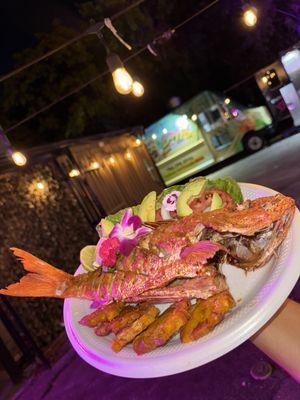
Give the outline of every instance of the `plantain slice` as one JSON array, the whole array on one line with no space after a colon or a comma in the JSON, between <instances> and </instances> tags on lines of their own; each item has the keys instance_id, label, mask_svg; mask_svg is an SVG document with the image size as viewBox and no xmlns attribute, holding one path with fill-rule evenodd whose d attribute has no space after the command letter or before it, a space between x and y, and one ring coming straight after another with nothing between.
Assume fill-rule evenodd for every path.
<instances>
[{"instance_id":1,"label":"plantain slice","mask_svg":"<svg viewBox=\"0 0 300 400\"><path fill-rule=\"evenodd\" d=\"M182 343L187 343L196 340L205 335L215 327L223 318L226 313L234 306L235 302L231 295L228 291L224 291L204 300L198 300L195 305L192 306L191 311L191 316L190 318L183 328L180 335Z\"/></svg>"},{"instance_id":2,"label":"plantain slice","mask_svg":"<svg viewBox=\"0 0 300 400\"><path fill-rule=\"evenodd\" d=\"M96 335L101 336L106 336L112 332L116 334L122 329L130 325L141 316L149 306L148 304L144 303L145 304L140 304L136 306L132 306L130 305L123 308L119 315L115 317L112 321L108 322L103 322L99 323L95 329Z\"/></svg>"},{"instance_id":3,"label":"plantain slice","mask_svg":"<svg viewBox=\"0 0 300 400\"><path fill-rule=\"evenodd\" d=\"M135 338L133 344L133 348L135 352L139 355L147 353L151 351L160 346L163 346L173 335L177 333L180 329L188 320L190 315L189 312L189 308L190 302L186 299L175 303L170 307L149 326L145 331Z\"/></svg>"},{"instance_id":4,"label":"plantain slice","mask_svg":"<svg viewBox=\"0 0 300 400\"><path fill-rule=\"evenodd\" d=\"M118 315L124 307L124 304L121 302L114 302L102 307L97 308L95 311L83 317L79 322L82 325L90 327L94 327L103 322L111 321L113 319Z\"/></svg>"},{"instance_id":5,"label":"plantain slice","mask_svg":"<svg viewBox=\"0 0 300 400\"><path fill-rule=\"evenodd\" d=\"M127 344L131 342L138 335L143 331L154 321L156 317L159 313L159 309L153 305L148 305L145 310L142 316L141 316L130 325L121 330L116 336L116 337L112 342L111 346L113 351L118 352Z\"/></svg>"}]
</instances>

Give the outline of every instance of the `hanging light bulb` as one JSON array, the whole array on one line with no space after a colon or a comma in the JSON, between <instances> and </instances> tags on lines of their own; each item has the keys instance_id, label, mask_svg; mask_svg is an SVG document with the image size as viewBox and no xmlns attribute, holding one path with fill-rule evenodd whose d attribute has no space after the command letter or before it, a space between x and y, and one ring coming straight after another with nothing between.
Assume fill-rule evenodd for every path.
<instances>
[{"instance_id":1,"label":"hanging light bulb","mask_svg":"<svg viewBox=\"0 0 300 400\"><path fill-rule=\"evenodd\" d=\"M116 158L115 160L114 156L110 156L109 159L110 164L113 165L116 163Z\"/></svg>"},{"instance_id":2,"label":"hanging light bulb","mask_svg":"<svg viewBox=\"0 0 300 400\"><path fill-rule=\"evenodd\" d=\"M107 56L107 57L106 61L110 71L112 74L114 84L116 89L118 93L123 94L128 94L132 91L133 83L133 79L125 68L121 60L117 54L112 53Z\"/></svg>"},{"instance_id":3,"label":"hanging light bulb","mask_svg":"<svg viewBox=\"0 0 300 400\"><path fill-rule=\"evenodd\" d=\"M144 93L144 89L143 85L139 82L138 81L134 81L132 87L132 93L137 97L141 97Z\"/></svg>"},{"instance_id":4,"label":"hanging light bulb","mask_svg":"<svg viewBox=\"0 0 300 400\"><path fill-rule=\"evenodd\" d=\"M132 155L130 151L128 149L125 154L125 158L128 160L131 160L132 159Z\"/></svg>"},{"instance_id":5,"label":"hanging light bulb","mask_svg":"<svg viewBox=\"0 0 300 400\"><path fill-rule=\"evenodd\" d=\"M197 115L195 114L194 113L191 117L191 119L193 122L197 121Z\"/></svg>"},{"instance_id":6,"label":"hanging light bulb","mask_svg":"<svg viewBox=\"0 0 300 400\"><path fill-rule=\"evenodd\" d=\"M157 136L154 132L151 136L153 140L156 140L157 138Z\"/></svg>"},{"instance_id":7,"label":"hanging light bulb","mask_svg":"<svg viewBox=\"0 0 300 400\"><path fill-rule=\"evenodd\" d=\"M141 141L138 137L135 141L135 142L138 147L141 143Z\"/></svg>"},{"instance_id":8,"label":"hanging light bulb","mask_svg":"<svg viewBox=\"0 0 300 400\"><path fill-rule=\"evenodd\" d=\"M92 170L98 169L100 166L100 164L96 161L94 161L90 163L89 169Z\"/></svg>"},{"instance_id":9,"label":"hanging light bulb","mask_svg":"<svg viewBox=\"0 0 300 400\"><path fill-rule=\"evenodd\" d=\"M77 169L73 169L69 172L69 176L72 178L76 177L80 175L80 171Z\"/></svg>"},{"instance_id":10,"label":"hanging light bulb","mask_svg":"<svg viewBox=\"0 0 300 400\"><path fill-rule=\"evenodd\" d=\"M17 152L13 152L11 157L12 157L13 162L18 166L23 166L27 163L27 159L25 155L22 153L18 151Z\"/></svg>"},{"instance_id":11,"label":"hanging light bulb","mask_svg":"<svg viewBox=\"0 0 300 400\"><path fill-rule=\"evenodd\" d=\"M227 105L229 105L231 101L231 99L229 98L225 98L224 103Z\"/></svg>"},{"instance_id":12,"label":"hanging light bulb","mask_svg":"<svg viewBox=\"0 0 300 400\"><path fill-rule=\"evenodd\" d=\"M37 182L36 183L36 188L41 191L45 189L45 184L43 182L39 181Z\"/></svg>"},{"instance_id":13,"label":"hanging light bulb","mask_svg":"<svg viewBox=\"0 0 300 400\"><path fill-rule=\"evenodd\" d=\"M257 21L257 9L254 7L247 6L244 8L243 17L243 21L245 25L249 27L253 27L256 25Z\"/></svg>"}]
</instances>

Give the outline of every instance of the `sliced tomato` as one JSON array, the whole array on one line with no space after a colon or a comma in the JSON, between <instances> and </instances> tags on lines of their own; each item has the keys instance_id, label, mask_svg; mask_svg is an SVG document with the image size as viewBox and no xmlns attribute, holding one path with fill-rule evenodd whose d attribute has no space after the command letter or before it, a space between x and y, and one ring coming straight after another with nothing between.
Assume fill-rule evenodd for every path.
<instances>
[{"instance_id":1,"label":"sliced tomato","mask_svg":"<svg viewBox=\"0 0 300 400\"><path fill-rule=\"evenodd\" d=\"M236 208L236 205L229 194L227 192L217 189L208 189L203 192L203 193L201 197L193 199L189 205L195 213L196 212L203 212L209 209L210 209L211 204L213 195L215 192L218 193L222 200L222 208L228 208L232 209Z\"/></svg>"}]
</instances>

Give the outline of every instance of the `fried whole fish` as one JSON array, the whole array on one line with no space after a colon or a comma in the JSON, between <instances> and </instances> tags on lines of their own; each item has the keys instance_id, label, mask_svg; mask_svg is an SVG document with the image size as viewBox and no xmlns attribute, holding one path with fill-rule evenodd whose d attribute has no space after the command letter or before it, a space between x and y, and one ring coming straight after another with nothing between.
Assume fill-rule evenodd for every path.
<instances>
[{"instance_id":1,"label":"fried whole fish","mask_svg":"<svg viewBox=\"0 0 300 400\"><path fill-rule=\"evenodd\" d=\"M31 297L82 298L97 301L100 306L108 304L114 301L122 301L136 296L148 290L164 286L175 279L185 277L192 277L210 274L211 266L207 264L207 260L212 258L220 251L224 251L223 246L205 241L198 244L203 250L194 249L185 257L179 257L177 261L167 262L158 269L151 275L140 274L130 271L102 272L101 268L93 272L73 276L52 266L32 255L22 250L13 248L14 254L22 261L24 268L30 273L21 278L20 282L10 285L5 289L0 290L0 294L23 297ZM154 262L160 263L160 256L155 257L150 253L149 258ZM197 259L192 263L188 261L190 257ZM186 250L186 246L180 250Z\"/></svg>"},{"instance_id":2,"label":"fried whole fish","mask_svg":"<svg viewBox=\"0 0 300 400\"><path fill-rule=\"evenodd\" d=\"M252 270L265 264L272 256L286 236L291 223L295 209L295 202L291 198L278 194L278 195L245 202L235 210L222 209L203 213L194 213L179 220L164 223L148 234L140 238L137 246L128 257L119 257L116 265L117 271L113 273L104 273L100 269L90 273L73 276L55 268L30 254L18 249L13 249L15 255L21 259L26 270L31 272L24 276L19 283L13 284L4 289L0 290L0 293L12 296L55 297L61 298L74 297L100 301L100 305L105 305L115 300L122 301L139 295L151 289L162 288L177 278L190 278L206 275L207 269L207 262L213 263L222 262L225 256L229 262L246 270Z\"/></svg>"},{"instance_id":3,"label":"fried whole fish","mask_svg":"<svg viewBox=\"0 0 300 400\"><path fill-rule=\"evenodd\" d=\"M139 245L150 249L154 252L161 252L168 253L168 246L165 246L165 241L168 236L174 236L179 240L188 235L190 242L196 243L200 241L205 240L223 245L227 251L226 259L229 263L246 270L253 270L267 263L286 236L292 221L295 210L295 204L294 200L281 194L268 197L264 197L251 201L246 201L235 209L222 209L201 213L194 213L189 216L176 221L150 224L157 229L141 239Z\"/></svg>"}]
</instances>

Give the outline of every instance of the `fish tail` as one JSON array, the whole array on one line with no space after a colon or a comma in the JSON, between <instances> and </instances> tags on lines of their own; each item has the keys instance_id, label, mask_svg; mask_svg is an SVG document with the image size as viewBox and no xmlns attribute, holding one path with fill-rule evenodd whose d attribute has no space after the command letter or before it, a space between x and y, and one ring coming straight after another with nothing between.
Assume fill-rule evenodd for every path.
<instances>
[{"instance_id":1,"label":"fish tail","mask_svg":"<svg viewBox=\"0 0 300 400\"><path fill-rule=\"evenodd\" d=\"M56 297L63 298L62 292L58 289L68 280L73 276L50 265L29 253L23 250L15 248L11 248L15 256L19 258L22 263L25 270L29 272L28 274L21 278L19 282L10 285L6 288L0 290L0 294L11 296L24 297Z\"/></svg>"}]
</instances>

